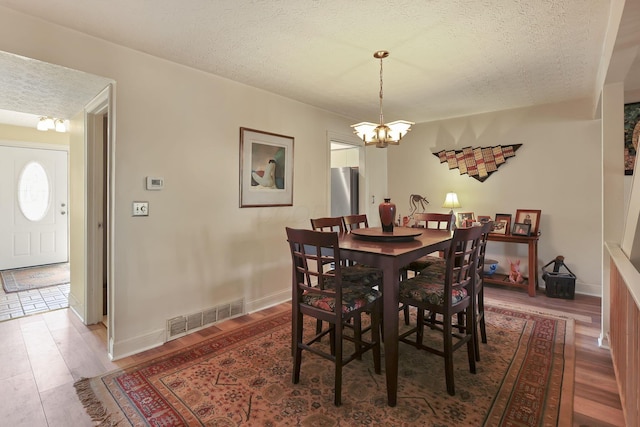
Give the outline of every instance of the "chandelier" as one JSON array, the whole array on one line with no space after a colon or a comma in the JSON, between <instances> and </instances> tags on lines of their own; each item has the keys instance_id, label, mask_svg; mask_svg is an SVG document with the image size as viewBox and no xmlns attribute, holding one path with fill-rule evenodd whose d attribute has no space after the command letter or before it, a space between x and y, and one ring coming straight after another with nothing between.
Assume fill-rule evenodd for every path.
<instances>
[{"instance_id":1,"label":"chandelier","mask_svg":"<svg viewBox=\"0 0 640 427\"><path fill-rule=\"evenodd\" d=\"M380 90L379 95L380 103L380 120L378 124L367 122L363 122L351 125L357 135L364 141L366 146L373 145L379 148L385 148L389 145L398 145L402 137L406 135L410 128L415 123L403 120L398 120L384 125L382 105L383 105L383 59L389 56L389 51L376 51L373 55L375 59L380 59Z\"/></svg>"}]
</instances>

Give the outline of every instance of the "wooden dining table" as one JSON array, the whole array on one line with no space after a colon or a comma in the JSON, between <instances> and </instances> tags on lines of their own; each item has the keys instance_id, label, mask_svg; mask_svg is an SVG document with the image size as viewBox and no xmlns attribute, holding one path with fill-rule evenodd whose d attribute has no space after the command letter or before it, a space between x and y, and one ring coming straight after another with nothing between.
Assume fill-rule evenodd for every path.
<instances>
[{"instance_id":1,"label":"wooden dining table","mask_svg":"<svg viewBox=\"0 0 640 427\"><path fill-rule=\"evenodd\" d=\"M383 331L388 406L396 406L397 400L398 371L399 283L401 268L421 257L437 251L446 249L450 243L453 233L447 230L426 229L397 227L392 234L384 234L381 228L363 229L340 235L339 240L340 253L341 258L382 269L383 275L382 290L383 296Z\"/></svg>"}]
</instances>

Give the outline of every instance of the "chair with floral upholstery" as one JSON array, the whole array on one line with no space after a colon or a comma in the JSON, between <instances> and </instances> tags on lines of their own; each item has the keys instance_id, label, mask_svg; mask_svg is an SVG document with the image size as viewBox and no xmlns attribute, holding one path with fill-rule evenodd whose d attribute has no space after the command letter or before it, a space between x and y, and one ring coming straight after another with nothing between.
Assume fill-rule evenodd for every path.
<instances>
[{"instance_id":1,"label":"chair with floral upholstery","mask_svg":"<svg viewBox=\"0 0 640 427\"><path fill-rule=\"evenodd\" d=\"M452 214L426 213L414 213L414 219L416 224L425 228L433 229L450 230L452 219ZM412 271L414 275L416 275L426 268L435 264L442 266L444 265L444 255L441 251L437 256L429 255L422 257L417 260L412 262L403 268L401 272L401 279L406 280L408 276L407 272ZM404 313L405 324L409 325L410 319L408 306L401 305L401 309Z\"/></svg>"},{"instance_id":2,"label":"chair with floral upholstery","mask_svg":"<svg viewBox=\"0 0 640 427\"><path fill-rule=\"evenodd\" d=\"M448 394L455 395L453 372L453 352L466 344L470 372L476 374L474 345L475 341L474 302L478 248L482 237L482 227L456 228L449 248L445 252L445 269L426 269L416 276L400 282L400 292L399 299L402 304L417 307L417 325L399 336L399 340L442 357L445 361L445 374ZM425 325L442 332L442 345L438 347L424 344L424 329ZM436 314L441 315L441 321L435 322ZM415 341L408 338L415 333ZM453 324L454 317L458 320L457 324ZM426 312L435 315L427 317Z\"/></svg>"},{"instance_id":3,"label":"chair with floral upholstery","mask_svg":"<svg viewBox=\"0 0 640 427\"><path fill-rule=\"evenodd\" d=\"M343 260L343 265L342 274L348 282L362 283L372 286L379 286L382 282L382 271L377 268L351 262L347 260ZM319 231L333 231L343 233L346 231L342 217L326 217L322 218L310 219L312 229Z\"/></svg>"},{"instance_id":4,"label":"chair with floral upholstery","mask_svg":"<svg viewBox=\"0 0 640 427\"><path fill-rule=\"evenodd\" d=\"M342 368L348 363L361 357L362 353L371 350L373 354L374 372L381 374L380 326L381 292L369 286L357 283L349 283L342 274L343 266L341 260L337 233L286 228L292 260L292 301L293 321L292 340L294 360L292 380L294 384L299 383L303 350L309 351L335 363L335 380L334 405L341 406ZM312 337L303 338L304 316L310 316L321 322L326 322L328 327L318 332ZM367 312L371 315L370 340L364 339L360 328L362 314ZM330 336L332 350L328 351L321 345L319 337ZM353 352L349 353L343 345L344 340L353 343ZM335 268L326 272L322 265L333 262ZM347 326L354 329L353 336L343 333Z\"/></svg>"}]
</instances>

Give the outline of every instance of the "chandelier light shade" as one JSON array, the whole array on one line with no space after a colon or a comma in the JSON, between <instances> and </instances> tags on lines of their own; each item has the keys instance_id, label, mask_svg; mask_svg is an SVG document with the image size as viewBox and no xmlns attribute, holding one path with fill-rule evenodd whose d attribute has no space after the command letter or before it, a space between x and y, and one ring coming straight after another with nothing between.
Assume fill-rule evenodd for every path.
<instances>
[{"instance_id":1,"label":"chandelier light shade","mask_svg":"<svg viewBox=\"0 0 640 427\"><path fill-rule=\"evenodd\" d=\"M383 59L389 56L389 51L376 51L373 56L380 61L380 82L379 103L380 109L379 124L364 122L358 123L351 126L356 134L364 141L365 145L374 145L379 148L385 148L389 145L399 145L401 139L409 132L411 127L415 123L403 120L399 120L386 124L384 123L383 112Z\"/></svg>"}]
</instances>

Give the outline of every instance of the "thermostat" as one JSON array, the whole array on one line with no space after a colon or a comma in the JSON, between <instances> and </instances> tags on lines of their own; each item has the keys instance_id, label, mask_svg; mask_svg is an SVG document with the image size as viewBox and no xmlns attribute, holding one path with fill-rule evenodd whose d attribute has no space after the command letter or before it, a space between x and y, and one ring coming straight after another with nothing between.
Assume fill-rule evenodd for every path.
<instances>
[{"instance_id":1,"label":"thermostat","mask_svg":"<svg viewBox=\"0 0 640 427\"><path fill-rule=\"evenodd\" d=\"M160 177L146 177L146 189L149 190L160 190L163 188L164 184L164 179Z\"/></svg>"}]
</instances>

